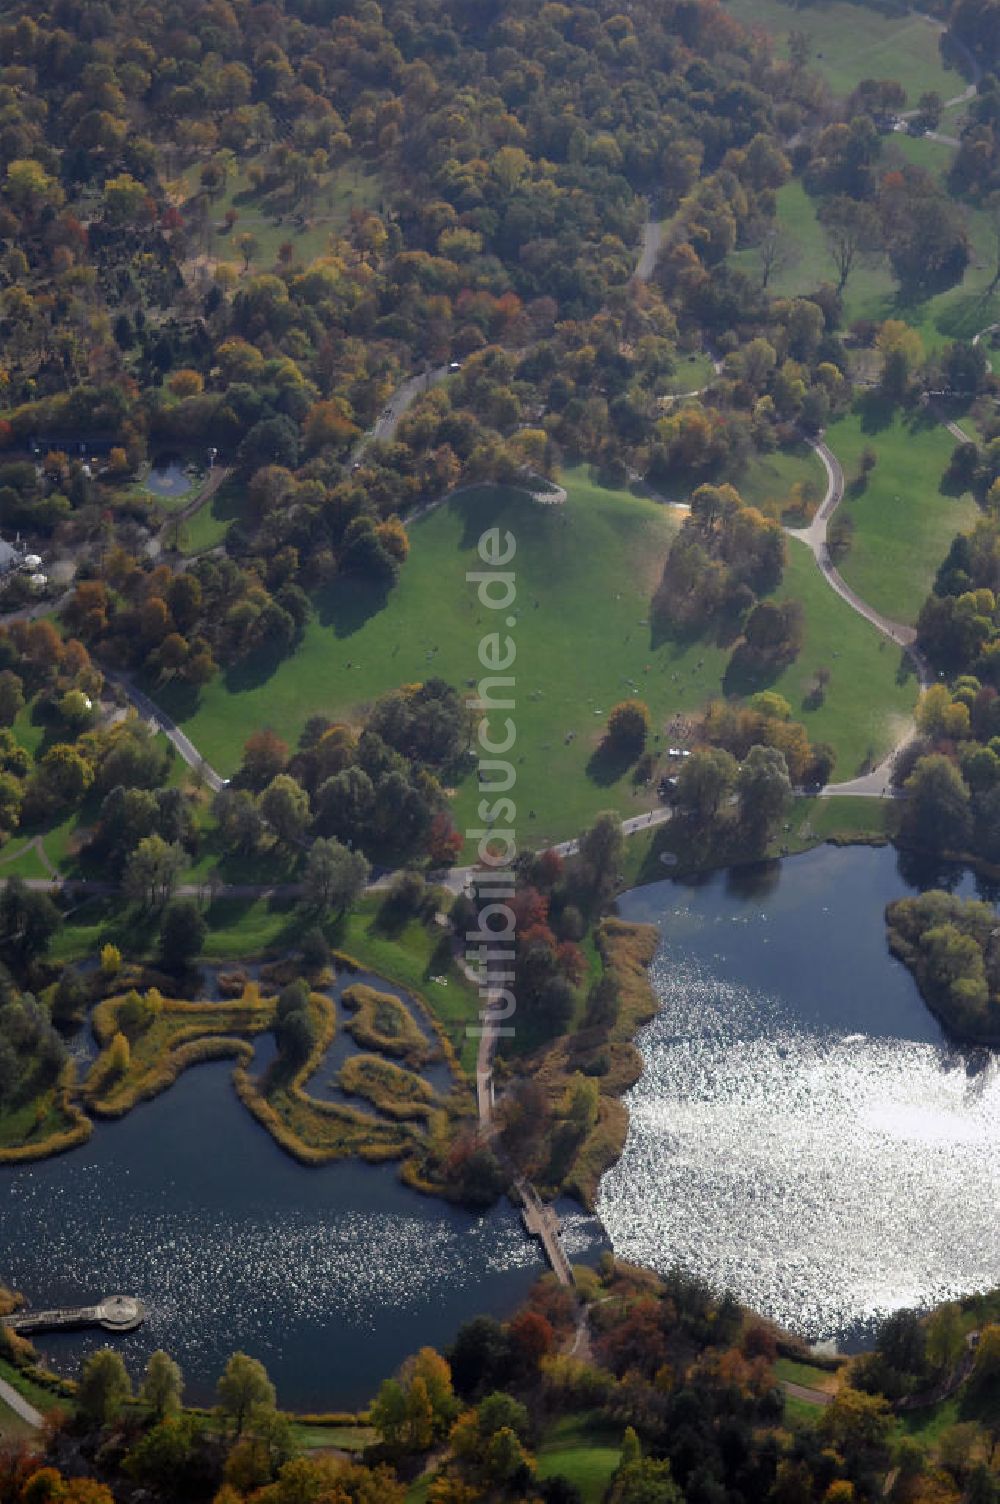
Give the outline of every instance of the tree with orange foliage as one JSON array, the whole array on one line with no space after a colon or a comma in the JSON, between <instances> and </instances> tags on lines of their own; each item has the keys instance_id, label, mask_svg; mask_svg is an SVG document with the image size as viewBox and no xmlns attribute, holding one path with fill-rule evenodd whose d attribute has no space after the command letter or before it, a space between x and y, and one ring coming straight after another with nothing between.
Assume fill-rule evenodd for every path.
<instances>
[{"instance_id":1,"label":"tree with orange foliage","mask_svg":"<svg viewBox=\"0 0 1000 1504\"><path fill-rule=\"evenodd\" d=\"M405 562L409 552L409 538L399 516L393 515L376 526L376 535L383 548L400 564Z\"/></svg>"},{"instance_id":2,"label":"tree with orange foliage","mask_svg":"<svg viewBox=\"0 0 1000 1504\"><path fill-rule=\"evenodd\" d=\"M289 756L289 746L270 728L265 728L251 734L244 746L242 768L247 784L256 789L261 789L285 769Z\"/></svg>"},{"instance_id":3,"label":"tree with orange foliage","mask_svg":"<svg viewBox=\"0 0 1000 1504\"><path fill-rule=\"evenodd\" d=\"M433 866L451 866L457 859L463 847L463 838L446 811L440 810L433 817L427 841L427 852Z\"/></svg>"},{"instance_id":4,"label":"tree with orange foliage","mask_svg":"<svg viewBox=\"0 0 1000 1504\"><path fill-rule=\"evenodd\" d=\"M580 986L587 972L587 962L579 946L571 941L563 941L556 948L556 957L561 970L574 986Z\"/></svg>"},{"instance_id":5,"label":"tree with orange foliage","mask_svg":"<svg viewBox=\"0 0 1000 1504\"><path fill-rule=\"evenodd\" d=\"M175 372L170 378L168 383L169 389L174 396L182 399L198 395L204 390L204 381L200 373L193 369L183 368Z\"/></svg>"},{"instance_id":6,"label":"tree with orange foliage","mask_svg":"<svg viewBox=\"0 0 1000 1504\"><path fill-rule=\"evenodd\" d=\"M551 1352L554 1344L555 1336L551 1323L542 1315L535 1311L525 1310L513 1318L509 1325L508 1331L516 1361L526 1376L533 1376L537 1371L541 1360Z\"/></svg>"}]
</instances>

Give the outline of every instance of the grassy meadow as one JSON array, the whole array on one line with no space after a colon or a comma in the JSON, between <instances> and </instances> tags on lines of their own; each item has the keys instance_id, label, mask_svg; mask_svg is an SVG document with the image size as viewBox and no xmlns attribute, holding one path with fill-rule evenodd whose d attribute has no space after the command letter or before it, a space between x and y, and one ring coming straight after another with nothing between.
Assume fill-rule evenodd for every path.
<instances>
[{"instance_id":1,"label":"grassy meadow","mask_svg":"<svg viewBox=\"0 0 1000 1504\"><path fill-rule=\"evenodd\" d=\"M942 60L939 43L942 29L927 17L911 12L895 16L884 15L870 6L841 0L826 0L821 4L792 5L781 0L726 0L725 8L747 27L766 31L775 38L777 55L786 58L788 33L798 29L809 39L808 66L821 75L837 97L849 94L863 78L895 78L905 89L912 106L923 91L935 90L946 100L959 94L967 82L958 71Z\"/></svg>"},{"instance_id":2,"label":"grassy meadow","mask_svg":"<svg viewBox=\"0 0 1000 1504\"><path fill-rule=\"evenodd\" d=\"M538 1476L544 1480L557 1476L564 1477L578 1489L584 1504L600 1504L613 1474L620 1464L621 1449L613 1433L601 1429L598 1415L571 1415L561 1419L549 1429L537 1452Z\"/></svg>"},{"instance_id":3,"label":"grassy meadow","mask_svg":"<svg viewBox=\"0 0 1000 1504\"><path fill-rule=\"evenodd\" d=\"M212 200L202 248L212 259L243 265L243 255L238 238L245 233L252 234L256 242L250 262L250 271L268 270L277 259L279 247L287 241L293 246L297 260L305 264L327 253L330 233L343 230L352 210L379 205L382 189L377 175L358 160L349 160L321 176L319 190L312 203L292 206L255 189L249 172L256 165L265 166L265 153L240 160L226 182L223 191ZM193 166L179 182L180 195L186 198L198 193L200 164ZM225 228L225 217L231 210L237 216L230 231Z\"/></svg>"},{"instance_id":4,"label":"grassy meadow","mask_svg":"<svg viewBox=\"0 0 1000 1504\"><path fill-rule=\"evenodd\" d=\"M267 724L293 742L310 714L360 718L371 699L390 688L436 675L461 688L471 688L481 676L476 653L481 636L498 627L464 576L476 566L476 541L488 526L511 530L517 539L517 596L510 633L516 644L517 796L522 837L536 847L575 834L603 807L616 806L625 816L648 808L649 792L634 790L627 770L608 768L599 754L605 716L615 703L636 693L651 706L659 749L669 741L666 725L675 713L696 711L711 696L763 687L735 682L727 671L732 650L707 637L683 641L662 635L650 622L650 604L679 517L654 502L600 486L580 467L567 474L567 505L542 508L519 491L486 486L461 493L412 524L411 551L398 585L386 599L365 583L338 579L316 601L317 610L295 655L278 663L246 664L219 676L196 700L167 688L156 693L210 762L226 775L235 769L248 734ZM836 745L839 777L851 776L872 749L884 751L912 707L913 685L898 680L898 653L828 590L804 546L791 543L783 592L804 602L807 640L798 660L771 682L805 720L813 737ZM468 779L455 793L455 820L462 827L475 826L476 789ZM821 664L833 671L824 705L810 711L804 704Z\"/></svg>"},{"instance_id":5,"label":"grassy meadow","mask_svg":"<svg viewBox=\"0 0 1000 1504\"><path fill-rule=\"evenodd\" d=\"M918 331L929 353L953 339L968 339L1000 318L1000 290L990 290L996 260L995 237L985 214L973 205L962 203L957 207L965 221L970 244L970 259L961 282L940 292L923 297L900 290L885 256L855 265L843 294L845 328L862 319L880 322L888 318L902 319ZM777 217L791 251L786 265L772 273L769 290L787 297L807 293L823 282L837 283L837 273L816 214L822 200L809 196L800 179L792 179L777 191ZM912 163L943 179L954 155L952 147L929 139L896 133L884 139L882 167ZM750 248L735 252L730 261L751 276L760 275L758 250ZM947 131L953 128L947 119L941 127Z\"/></svg>"},{"instance_id":6,"label":"grassy meadow","mask_svg":"<svg viewBox=\"0 0 1000 1504\"><path fill-rule=\"evenodd\" d=\"M860 401L853 412L828 427L826 440L843 465L847 486L842 509L853 521L855 529L849 551L839 565L843 578L861 597L890 618L908 624L914 623L955 533L970 528L979 510L969 494L959 497L942 492L941 482L956 441L941 424L923 412L915 419L897 410L887 413L877 403ZM851 485L857 476L861 452L869 445L879 458L863 492Z\"/></svg>"}]
</instances>

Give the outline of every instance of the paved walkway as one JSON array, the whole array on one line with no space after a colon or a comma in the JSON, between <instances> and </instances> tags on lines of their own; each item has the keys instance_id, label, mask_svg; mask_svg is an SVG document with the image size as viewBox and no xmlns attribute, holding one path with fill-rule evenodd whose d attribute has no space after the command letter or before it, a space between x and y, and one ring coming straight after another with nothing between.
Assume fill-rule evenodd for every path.
<instances>
[{"instance_id":1,"label":"paved walkway","mask_svg":"<svg viewBox=\"0 0 1000 1504\"><path fill-rule=\"evenodd\" d=\"M225 780L204 758L190 739L165 712L133 684L129 676L107 668L101 668L106 680L120 687L141 716L150 727L165 734L185 763L203 776L208 787L216 792L223 787Z\"/></svg>"},{"instance_id":2,"label":"paved walkway","mask_svg":"<svg viewBox=\"0 0 1000 1504\"><path fill-rule=\"evenodd\" d=\"M385 442L391 439L401 419L407 410L418 397L447 378L450 373L449 365L441 365L407 379L394 392L372 427L355 445L349 456L349 462L353 465L358 463L369 446L376 442Z\"/></svg>"},{"instance_id":3,"label":"paved walkway","mask_svg":"<svg viewBox=\"0 0 1000 1504\"><path fill-rule=\"evenodd\" d=\"M44 1423L44 1419L41 1413L34 1407L10 1384L0 1377L0 1400L23 1421L33 1428L40 1429Z\"/></svg>"},{"instance_id":4,"label":"paved walkway","mask_svg":"<svg viewBox=\"0 0 1000 1504\"><path fill-rule=\"evenodd\" d=\"M926 689L933 681L931 670L915 645L916 633L913 628L886 617L862 599L843 579L833 562L828 543L829 524L844 497L845 479L840 461L821 439L807 438L809 443L823 464L827 478L826 493L809 526L798 529L786 528L787 533L810 547L820 570L831 589L856 612L907 653L914 665L921 690ZM892 768L897 756L916 734L912 722L905 735L889 754L875 769L854 779L825 785L819 796L850 796L875 798L894 797L891 781Z\"/></svg>"},{"instance_id":5,"label":"paved walkway","mask_svg":"<svg viewBox=\"0 0 1000 1504\"><path fill-rule=\"evenodd\" d=\"M661 221L652 217L652 208L650 207L643 229L640 254L633 275L634 280L647 283L652 277L663 242L663 226Z\"/></svg>"}]
</instances>

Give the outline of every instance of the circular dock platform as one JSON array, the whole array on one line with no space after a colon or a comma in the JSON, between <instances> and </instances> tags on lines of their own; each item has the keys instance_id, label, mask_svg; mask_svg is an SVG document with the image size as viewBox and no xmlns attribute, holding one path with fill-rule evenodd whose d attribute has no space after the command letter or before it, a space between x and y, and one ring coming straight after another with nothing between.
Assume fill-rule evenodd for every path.
<instances>
[{"instance_id":1,"label":"circular dock platform","mask_svg":"<svg viewBox=\"0 0 1000 1504\"><path fill-rule=\"evenodd\" d=\"M96 1308L96 1316L100 1325L108 1330L120 1332L130 1331L139 1327L145 1319L145 1309L142 1301L135 1298L121 1295L113 1295L102 1300Z\"/></svg>"}]
</instances>

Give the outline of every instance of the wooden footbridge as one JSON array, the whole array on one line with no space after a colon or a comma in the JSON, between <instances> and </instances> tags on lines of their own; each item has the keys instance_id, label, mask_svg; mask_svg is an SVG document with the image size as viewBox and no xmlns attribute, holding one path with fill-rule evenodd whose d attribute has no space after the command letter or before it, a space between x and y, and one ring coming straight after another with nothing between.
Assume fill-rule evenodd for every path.
<instances>
[{"instance_id":1,"label":"wooden footbridge","mask_svg":"<svg viewBox=\"0 0 1000 1504\"><path fill-rule=\"evenodd\" d=\"M111 1332L126 1333L141 1326L145 1318L145 1306L137 1298L114 1294L91 1306L21 1311L2 1319L2 1324L8 1329L23 1335L47 1331L69 1330L95 1326Z\"/></svg>"},{"instance_id":2,"label":"wooden footbridge","mask_svg":"<svg viewBox=\"0 0 1000 1504\"><path fill-rule=\"evenodd\" d=\"M559 1283L565 1286L574 1287L575 1279L572 1268L561 1242L559 1231L559 1218L554 1208L543 1203L529 1181L519 1177L514 1184L522 1200L522 1216L525 1228L529 1235L539 1237L548 1260Z\"/></svg>"}]
</instances>

